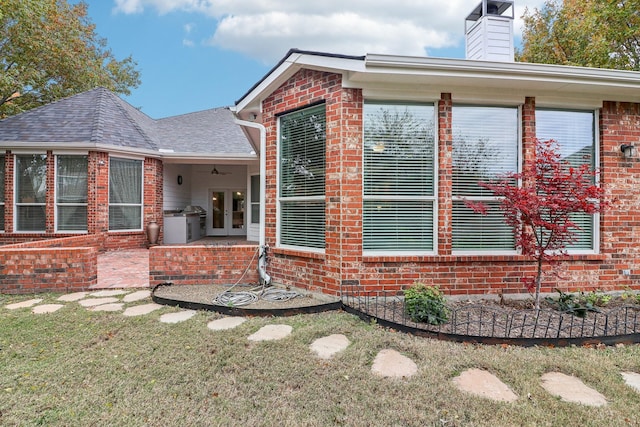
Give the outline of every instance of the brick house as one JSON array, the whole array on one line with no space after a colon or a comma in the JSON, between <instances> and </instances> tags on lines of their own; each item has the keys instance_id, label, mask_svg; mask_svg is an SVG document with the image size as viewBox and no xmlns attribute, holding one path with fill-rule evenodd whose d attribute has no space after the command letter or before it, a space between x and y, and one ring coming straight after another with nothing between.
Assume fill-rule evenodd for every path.
<instances>
[{"instance_id":1,"label":"brick house","mask_svg":"<svg viewBox=\"0 0 640 427\"><path fill-rule=\"evenodd\" d=\"M209 217L213 211L208 203L208 192L230 193L232 189L244 196L250 181L250 171L258 166L256 153L238 126L228 108L220 108L156 120L151 119L106 89L97 88L0 121L0 166L2 174L0 198L0 241L4 244L88 234L107 233L106 248L144 247L146 243L145 228L150 221L163 225L165 211L177 212L190 205L204 205ZM235 220L241 227L229 229L254 238L245 223L251 223L250 211ZM213 229L214 217L205 222L210 230L194 230L199 235L217 235L224 231ZM234 208L243 208L243 201Z\"/></svg>"},{"instance_id":2,"label":"brick house","mask_svg":"<svg viewBox=\"0 0 640 427\"><path fill-rule=\"evenodd\" d=\"M269 257L259 257L263 279L338 295L347 287L370 293L399 290L417 281L438 285L451 294L523 292L522 275L534 272L534 263L517 253L510 231L496 210L482 217L466 208L465 199L497 203L476 184L507 171L518 171L531 160L534 139L557 139L563 156L574 164L587 164L600 169L600 181L615 204L602 215L575 217L583 229L564 264L562 279L544 284L543 290L640 288L640 187L640 159L624 154L620 147L638 145L640 134L640 73L513 62L513 2L484 0L467 16L467 60L370 54L359 56L292 50L229 109L221 108L158 120L151 119L107 91L97 89L0 121L0 166L5 180L0 180L0 244L30 242L29 259L21 249L0 250L0 291L19 291L16 277L33 268L31 259L44 259L43 276L30 282L30 289L51 282L51 274L69 273L55 282L76 289L95 282L95 246L105 249L146 246L145 226L151 220L161 223L166 234L165 214L192 205L202 206L207 212L203 235L241 235L259 244ZM175 247L163 245L150 248L150 284L168 280L179 283L235 282L249 262L255 262L255 248L224 252L211 247ZM54 251L45 242L62 237L73 250ZM86 269L77 281L71 276L75 266ZM5 267L24 262L24 269L6 271Z\"/></svg>"},{"instance_id":3,"label":"brick house","mask_svg":"<svg viewBox=\"0 0 640 427\"><path fill-rule=\"evenodd\" d=\"M258 240L258 221L259 195L251 191L259 166L256 153L228 108L219 108L156 120L150 118L106 89L97 88L0 121L0 292L29 292L35 290L67 290L84 289L97 283L97 252L105 250L143 248L149 244L145 230L152 220L160 225L159 243L163 243L171 221L174 228L171 243L185 243L203 236L237 235L249 240ZM189 206L202 206L205 212L201 216L180 214ZM244 260L242 254L237 253L219 268ZM186 265L184 260L176 259L177 265Z\"/></svg>"},{"instance_id":4,"label":"brick house","mask_svg":"<svg viewBox=\"0 0 640 427\"><path fill-rule=\"evenodd\" d=\"M417 281L434 284L451 294L500 293L524 292L521 275L535 271L532 261L518 254L511 234L497 208L484 217L465 207L464 199L497 203L476 184L508 171L518 171L531 160L534 139L557 139L563 157L575 164L587 163L600 169L600 181L615 204L603 215L575 217L582 229L563 266L563 278L545 284L542 291L551 292L554 287L583 290L637 288L640 277L640 161L635 155L627 156L620 147L637 145L640 138L640 73L624 71L513 62L513 2L483 1L467 18L467 60L373 54L354 56L292 50L236 103L234 110L239 119L258 123L244 128L255 146L262 144L264 243L269 249L268 273L275 282L338 294L348 286L369 293L399 290ZM490 34L497 28L501 38L496 44Z\"/></svg>"}]
</instances>

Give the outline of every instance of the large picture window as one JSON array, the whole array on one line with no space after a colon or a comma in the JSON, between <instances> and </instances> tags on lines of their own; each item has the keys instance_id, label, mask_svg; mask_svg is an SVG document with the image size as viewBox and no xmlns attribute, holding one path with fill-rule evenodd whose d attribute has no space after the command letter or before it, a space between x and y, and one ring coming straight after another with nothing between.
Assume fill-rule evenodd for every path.
<instances>
[{"instance_id":1,"label":"large picture window","mask_svg":"<svg viewBox=\"0 0 640 427\"><path fill-rule=\"evenodd\" d=\"M16 231L21 232L44 232L46 228L46 154L32 154L30 155L16 155L15 159L16 189L15 187L16 227Z\"/></svg>"},{"instance_id":2,"label":"large picture window","mask_svg":"<svg viewBox=\"0 0 640 427\"><path fill-rule=\"evenodd\" d=\"M280 116L279 156L279 245L316 249L325 249L325 165L326 137L325 106L323 104Z\"/></svg>"},{"instance_id":3,"label":"large picture window","mask_svg":"<svg viewBox=\"0 0 640 427\"><path fill-rule=\"evenodd\" d=\"M563 110L553 109L536 109L536 137L540 140L554 140L558 143L562 159L566 161L573 167L579 167L586 164L593 170L596 166L596 152L595 143L596 139L595 128L595 118L594 111ZM574 252L583 251L590 252L596 250L597 239L595 238L597 215L592 215L585 213L577 213L572 216L572 221L578 225L580 229L576 230L578 239L566 248Z\"/></svg>"},{"instance_id":4,"label":"large picture window","mask_svg":"<svg viewBox=\"0 0 640 427\"><path fill-rule=\"evenodd\" d=\"M56 222L58 231L87 231L87 156L77 155L58 155L56 158Z\"/></svg>"},{"instance_id":5,"label":"large picture window","mask_svg":"<svg viewBox=\"0 0 640 427\"><path fill-rule=\"evenodd\" d=\"M115 231L120 230L142 230L142 219L143 197L142 191L143 175L143 162L139 160L116 158L111 158L109 172L109 230Z\"/></svg>"},{"instance_id":6,"label":"large picture window","mask_svg":"<svg viewBox=\"0 0 640 427\"><path fill-rule=\"evenodd\" d=\"M518 154L520 149L518 121L519 113L517 107L461 106L454 106L452 110L453 154L452 194L453 198L452 227L452 250L458 252L471 252L512 253L516 250L512 230L506 223L499 207L499 200L494 197L491 191L480 186L478 182L491 182L501 178L507 172L519 172L519 159ZM466 205L466 200L474 202L482 202L489 208L486 215L475 212Z\"/></svg>"},{"instance_id":7,"label":"large picture window","mask_svg":"<svg viewBox=\"0 0 640 427\"><path fill-rule=\"evenodd\" d=\"M434 251L435 185L435 125L435 113L433 105L367 102L364 106L363 184L363 250L373 252L404 252L421 253Z\"/></svg>"}]
</instances>

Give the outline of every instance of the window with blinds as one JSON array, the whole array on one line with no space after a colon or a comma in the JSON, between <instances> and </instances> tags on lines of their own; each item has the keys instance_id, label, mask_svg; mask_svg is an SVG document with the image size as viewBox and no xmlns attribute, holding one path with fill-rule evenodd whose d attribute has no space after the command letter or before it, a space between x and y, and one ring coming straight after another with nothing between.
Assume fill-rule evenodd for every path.
<instances>
[{"instance_id":1,"label":"window with blinds","mask_svg":"<svg viewBox=\"0 0 640 427\"><path fill-rule=\"evenodd\" d=\"M33 154L31 155L16 155L15 160L15 186L16 231L23 232L44 232L46 227L46 175L47 167L45 154Z\"/></svg>"},{"instance_id":2,"label":"window with blinds","mask_svg":"<svg viewBox=\"0 0 640 427\"><path fill-rule=\"evenodd\" d=\"M536 137L540 140L554 140L558 143L562 159L575 167L579 167L585 164L589 165L592 169L596 167L596 152L595 143L596 139L595 128L595 111L546 109L540 108L536 110ZM580 228L576 230L576 241L569 245L567 249L574 252L581 251L593 251L597 249L595 236L597 216L584 213L576 213L571 215L571 220Z\"/></svg>"},{"instance_id":3,"label":"window with blinds","mask_svg":"<svg viewBox=\"0 0 640 427\"><path fill-rule=\"evenodd\" d=\"M514 253L515 243L512 230L506 223L499 207L499 200L488 190L479 185L480 182L494 182L502 179L507 172L519 172L519 154L520 150L518 120L519 112L517 107L498 107L455 105L452 110L452 134L453 144L452 173L452 250L456 252L471 252ZM474 202L482 202L489 208L486 215L475 212L466 205L466 200Z\"/></svg>"},{"instance_id":4,"label":"window with blinds","mask_svg":"<svg viewBox=\"0 0 640 427\"><path fill-rule=\"evenodd\" d=\"M325 105L323 104L286 114L280 117L279 156L279 205L280 209L279 240L280 245L316 249L325 249L325 188L326 138Z\"/></svg>"},{"instance_id":5,"label":"window with blinds","mask_svg":"<svg viewBox=\"0 0 640 427\"><path fill-rule=\"evenodd\" d=\"M74 231L78 232L87 230L87 173L88 165L87 156L77 155L58 155L56 158L56 226L58 231Z\"/></svg>"},{"instance_id":6,"label":"window with blinds","mask_svg":"<svg viewBox=\"0 0 640 427\"><path fill-rule=\"evenodd\" d=\"M117 158L111 158L109 164L109 230L113 231L132 230L142 230L143 189L143 164L142 160L138 160Z\"/></svg>"},{"instance_id":7,"label":"window with blinds","mask_svg":"<svg viewBox=\"0 0 640 427\"><path fill-rule=\"evenodd\" d=\"M365 102L364 109L363 186L363 250L371 252L392 252L427 253L434 251L435 234L434 230L436 201L435 186L435 107L430 105L372 102Z\"/></svg>"}]
</instances>

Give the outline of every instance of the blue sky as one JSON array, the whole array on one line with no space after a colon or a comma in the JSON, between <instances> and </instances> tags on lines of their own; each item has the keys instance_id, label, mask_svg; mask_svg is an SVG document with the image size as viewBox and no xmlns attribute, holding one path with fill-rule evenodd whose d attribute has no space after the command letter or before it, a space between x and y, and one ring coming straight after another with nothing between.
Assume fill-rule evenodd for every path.
<instances>
[{"instance_id":1,"label":"blue sky","mask_svg":"<svg viewBox=\"0 0 640 427\"><path fill-rule=\"evenodd\" d=\"M292 48L355 55L375 53L462 58L464 54L464 19L480 0L450 0L446 2L405 0L324 0L320 2L307 2L299 0L84 0L89 6L89 16L100 36L107 39L108 45L118 60L132 54L140 69L142 83L126 100L153 118L159 118L233 104ZM543 0L515 1L516 35L520 30L520 19L525 7L539 7Z\"/></svg>"}]
</instances>

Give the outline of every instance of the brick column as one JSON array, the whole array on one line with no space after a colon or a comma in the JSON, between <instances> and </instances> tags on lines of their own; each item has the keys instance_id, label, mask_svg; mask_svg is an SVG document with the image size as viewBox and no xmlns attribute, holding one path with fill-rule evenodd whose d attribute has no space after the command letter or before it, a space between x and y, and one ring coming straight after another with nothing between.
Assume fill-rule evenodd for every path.
<instances>
[{"instance_id":1,"label":"brick column","mask_svg":"<svg viewBox=\"0 0 640 427\"><path fill-rule=\"evenodd\" d=\"M363 100L362 91L358 89L342 89L342 108L341 175L341 198L342 202L340 235L341 269L340 286L346 283L350 285L360 284L362 259L362 225L363 203L362 177L363 163Z\"/></svg>"},{"instance_id":2,"label":"brick column","mask_svg":"<svg viewBox=\"0 0 640 427\"><path fill-rule=\"evenodd\" d=\"M452 250L452 156L453 152L452 141L452 98L450 93L442 93L441 98L438 103L438 160L439 164L438 199L438 253L441 255L450 255Z\"/></svg>"},{"instance_id":3,"label":"brick column","mask_svg":"<svg viewBox=\"0 0 640 427\"><path fill-rule=\"evenodd\" d=\"M87 178L88 194L88 213L87 223L89 235L108 231L109 221L109 200L108 189L109 167L109 158L108 153L91 151L88 156L88 174Z\"/></svg>"},{"instance_id":4,"label":"brick column","mask_svg":"<svg viewBox=\"0 0 640 427\"><path fill-rule=\"evenodd\" d=\"M47 151L46 156L46 187L45 204L46 202L45 211L45 234L51 234L55 232L55 196L56 192L55 185L55 157L51 151Z\"/></svg>"}]
</instances>

